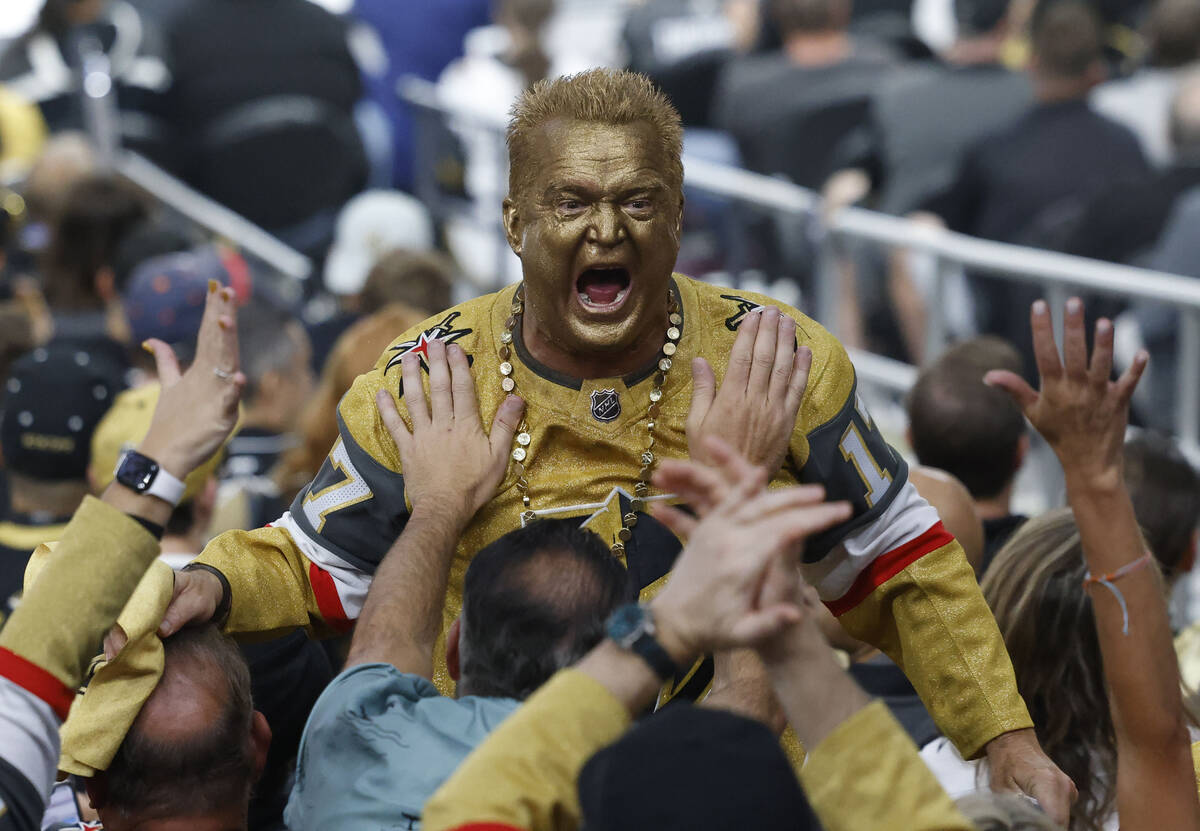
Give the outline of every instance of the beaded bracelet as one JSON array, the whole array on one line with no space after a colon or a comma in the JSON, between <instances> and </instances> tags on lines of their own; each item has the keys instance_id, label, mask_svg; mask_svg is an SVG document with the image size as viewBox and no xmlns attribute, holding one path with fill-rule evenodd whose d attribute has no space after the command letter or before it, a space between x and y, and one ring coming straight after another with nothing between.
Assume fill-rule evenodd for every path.
<instances>
[{"instance_id":1,"label":"beaded bracelet","mask_svg":"<svg viewBox=\"0 0 1200 831\"><path fill-rule=\"evenodd\" d=\"M1082 583L1085 590L1092 585L1097 584L1104 586L1113 593L1121 608L1123 616L1123 635L1128 635L1129 627L1129 617L1126 601L1121 591L1114 585L1114 581L1140 570L1150 564L1153 556L1147 551L1143 556L1109 573L1093 576L1088 570Z\"/></svg>"}]
</instances>

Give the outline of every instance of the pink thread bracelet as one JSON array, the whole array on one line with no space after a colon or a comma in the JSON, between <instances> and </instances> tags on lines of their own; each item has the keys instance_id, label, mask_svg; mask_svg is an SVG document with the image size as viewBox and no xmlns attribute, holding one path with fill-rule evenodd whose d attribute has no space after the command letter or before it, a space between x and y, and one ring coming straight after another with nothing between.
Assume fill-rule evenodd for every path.
<instances>
[{"instance_id":1,"label":"pink thread bracelet","mask_svg":"<svg viewBox=\"0 0 1200 831\"><path fill-rule=\"evenodd\" d=\"M1095 584L1102 585L1113 593L1121 608L1123 616L1123 634L1127 636L1129 631L1129 618L1126 600L1121 592L1114 584L1116 580L1140 570L1150 564L1153 556L1148 552L1141 557L1109 573L1095 576L1091 575L1090 571L1086 572L1082 585L1085 590Z\"/></svg>"}]
</instances>

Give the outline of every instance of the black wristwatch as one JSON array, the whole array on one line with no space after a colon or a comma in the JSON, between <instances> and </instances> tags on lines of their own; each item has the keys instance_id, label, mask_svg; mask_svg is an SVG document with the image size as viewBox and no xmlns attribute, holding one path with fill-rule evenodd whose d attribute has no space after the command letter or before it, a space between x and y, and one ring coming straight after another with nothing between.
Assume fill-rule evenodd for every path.
<instances>
[{"instance_id":1,"label":"black wristwatch","mask_svg":"<svg viewBox=\"0 0 1200 831\"><path fill-rule=\"evenodd\" d=\"M606 623L606 635L624 649L631 651L642 658L663 682L680 675L679 669L673 660L656 638L656 630L652 611L646 606L638 604L630 604L619 607L611 614Z\"/></svg>"}]
</instances>

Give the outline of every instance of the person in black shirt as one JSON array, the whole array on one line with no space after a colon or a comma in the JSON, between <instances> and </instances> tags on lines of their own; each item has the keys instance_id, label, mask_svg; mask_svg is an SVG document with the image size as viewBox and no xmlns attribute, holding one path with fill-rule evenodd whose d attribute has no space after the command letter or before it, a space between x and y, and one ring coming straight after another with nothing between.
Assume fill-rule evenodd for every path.
<instances>
[{"instance_id":1,"label":"person in black shirt","mask_svg":"<svg viewBox=\"0 0 1200 831\"><path fill-rule=\"evenodd\" d=\"M957 0L953 3L958 32L956 41L941 54L941 60L911 64L883 79L872 96L869 126L846 147L846 166L861 168L870 176L873 194L880 210L898 215L907 213L950 185L964 152L982 138L1019 118L1033 103L1033 90L1027 75L1010 69L1001 62L1002 50L1010 31L1007 0Z\"/></svg>"},{"instance_id":2,"label":"person in black shirt","mask_svg":"<svg viewBox=\"0 0 1200 831\"><path fill-rule=\"evenodd\" d=\"M1169 166L1126 181L1115 182L1089 201L1080 218L1061 247L1068 253L1119 263L1136 264L1157 242L1179 197L1200 184L1200 78L1192 77L1182 82L1171 106L1169 134L1175 157Z\"/></svg>"},{"instance_id":3,"label":"person in black shirt","mask_svg":"<svg viewBox=\"0 0 1200 831\"><path fill-rule=\"evenodd\" d=\"M331 240L338 209L366 184L367 160L354 118L354 108L362 93L360 74L347 46L345 26L337 17L309 0L183 0L166 29L176 78L168 99L168 114L179 138L180 157L174 167L188 183L307 254L322 253Z\"/></svg>"},{"instance_id":4,"label":"person in black shirt","mask_svg":"<svg viewBox=\"0 0 1200 831\"><path fill-rule=\"evenodd\" d=\"M984 138L967 151L955 181L948 190L926 202L924 208L940 217L951 230L1008 243L1056 247L1067 221L1077 216L1084 203L1112 182L1144 176L1149 168L1136 137L1126 128L1093 112L1086 101L1089 90L1104 77L1100 21L1093 7L1082 0L1045 0L1035 11L1032 24L1033 55L1030 66L1036 105L1009 127ZM996 278L975 276L976 321L981 332L1001 335L1014 344L1030 345L1028 307L1041 293ZM1033 355L1024 353L1026 374L1033 377Z\"/></svg>"},{"instance_id":5,"label":"person in black shirt","mask_svg":"<svg viewBox=\"0 0 1200 831\"><path fill-rule=\"evenodd\" d=\"M984 529L984 553L976 573L982 576L1001 547L1028 517L1010 512L1015 478L1029 450L1025 418L1006 393L984 385L983 376L991 369L1020 370L1021 358L1013 346L995 337L982 337L953 346L919 374L906 402L909 417L908 440L921 464L945 470L963 483L971 495Z\"/></svg>"},{"instance_id":6,"label":"person in black shirt","mask_svg":"<svg viewBox=\"0 0 1200 831\"><path fill-rule=\"evenodd\" d=\"M19 602L26 564L37 545L58 539L72 514L89 491L87 472L92 432L124 385L125 371L121 356L86 348L84 344L62 341L38 348L14 362L5 385L6 393L0 424L0 444L10 491L10 505L0 524L0 626Z\"/></svg>"},{"instance_id":7,"label":"person in black shirt","mask_svg":"<svg viewBox=\"0 0 1200 831\"><path fill-rule=\"evenodd\" d=\"M772 5L784 41L781 50L735 58L726 65L718 83L712 110L713 125L734 135L747 168L769 174L781 173L805 187L819 187L832 172L840 142L865 123L871 94L895 63L896 55L884 44L849 34L850 6L849 0L788 0Z\"/></svg>"}]
</instances>

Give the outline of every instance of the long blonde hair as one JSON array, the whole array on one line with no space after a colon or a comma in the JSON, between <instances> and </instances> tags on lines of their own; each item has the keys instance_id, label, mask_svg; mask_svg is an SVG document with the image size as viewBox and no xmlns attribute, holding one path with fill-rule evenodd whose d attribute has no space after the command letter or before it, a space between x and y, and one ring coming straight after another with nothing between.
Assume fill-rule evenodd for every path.
<instances>
[{"instance_id":1,"label":"long blonde hair","mask_svg":"<svg viewBox=\"0 0 1200 831\"><path fill-rule=\"evenodd\" d=\"M1116 775L1116 747L1091 599L1082 587L1086 567L1077 526L1069 508L1049 512L1026 523L1000 551L980 586L999 626L1014 665L1019 690L1030 711L1040 743L1052 760L1074 781L1080 796L1071 813L1071 831L1099 831L1114 807Z\"/></svg>"}]
</instances>

